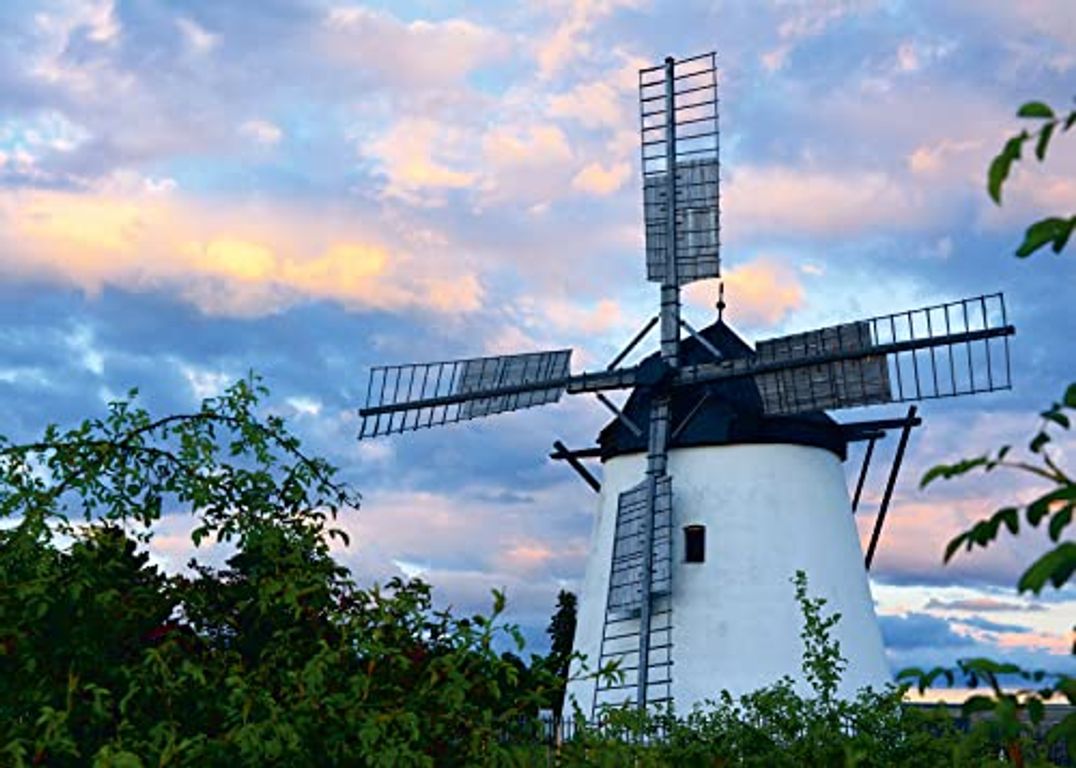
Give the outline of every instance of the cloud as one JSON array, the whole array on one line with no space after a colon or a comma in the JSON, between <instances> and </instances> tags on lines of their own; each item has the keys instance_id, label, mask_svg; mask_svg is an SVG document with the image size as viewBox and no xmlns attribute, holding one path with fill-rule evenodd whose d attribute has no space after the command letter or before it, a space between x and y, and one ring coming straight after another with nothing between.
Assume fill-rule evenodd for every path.
<instances>
[{"instance_id":1,"label":"cloud","mask_svg":"<svg viewBox=\"0 0 1076 768\"><path fill-rule=\"evenodd\" d=\"M878 619L886 647L893 650L953 648L964 648L974 645L974 641L971 637L953 631L949 622L943 619L923 613L910 613L905 615L897 616L880 615Z\"/></svg>"},{"instance_id":2,"label":"cloud","mask_svg":"<svg viewBox=\"0 0 1076 768\"><path fill-rule=\"evenodd\" d=\"M908 167L914 174L937 175L943 172L953 174L952 160L955 156L972 151L979 150L983 147L983 142L978 140L958 141L944 139L932 144L918 146L908 157ZM958 174L963 176L962 171L981 167L981 153L977 153L971 163L963 163L958 170Z\"/></svg>"},{"instance_id":3,"label":"cloud","mask_svg":"<svg viewBox=\"0 0 1076 768\"><path fill-rule=\"evenodd\" d=\"M394 490L365 492L362 512L341 517L341 524L351 535L352 547L338 550L337 555L359 573L366 558L382 559L384 553L419 570L423 578L436 585L439 605L450 604L462 612L488 610L491 588L506 588L513 618L539 626L549 616L558 590L572 585L582 575L590 518L565 502L575 496L574 483L543 488L527 494L527 498L507 504L488 493L489 489L473 486L452 494Z\"/></svg>"},{"instance_id":4,"label":"cloud","mask_svg":"<svg viewBox=\"0 0 1076 768\"><path fill-rule=\"evenodd\" d=\"M571 185L575 190L600 196L609 195L623 187L631 175L631 166L627 163L619 163L606 167L598 163L590 163L580 170L572 180Z\"/></svg>"},{"instance_id":5,"label":"cloud","mask_svg":"<svg viewBox=\"0 0 1076 768\"><path fill-rule=\"evenodd\" d=\"M531 324L538 325L545 334L552 330L558 333L568 333L592 336L606 334L611 331L624 329L626 318L622 307L617 301L608 298L600 299L590 305L559 299L535 296L522 298L518 304L530 317Z\"/></svg>"},{"instance_id":6,"label":"cloud","mask_svg":"<svg viewBox=\"0 0 1076 768\"><path fill-rule=\"evenodd\" d=\"M535 44L535 55L540 79L548 80L559 74L578 60L590 58L592 51L590 36L598 23L622 9L641 7L643 0L559 0L544 6L558 21L550 33Z\"/></svg>"},{"instance_id":7,"label":"cloud","mask_svg":"<svg viewBox=\"0 0 1076 768\"><path fill-rule=\"evenodd\" d=\"M930 599L926 605L927 609L962 611L978 613L991 612L1041 612L1046 609L1041 605L1036 603L1004 600L988 597L980 597L952 600Z\"/></svg>"},{"instance_id":8,"label":"cloud","mask_svg":"<svg viewBox=\"0 0 1076 768\"><path fill-rule=\"evenodd\" d=\"M419 269L422 256L395 248L315 213L289 208L256 215L239 208L210 210L192 201L143 192L120 195L96 195L61 192L0 191L0 240L8 249L4 270L10 276L45 278L75 285L94 293L109 284L136 290L169 287L205 311L220 314L258 315L275 312L300 300L325 299L358 309L398 310L422 307L435 312L458 313L478 309L483 291L477 275L432 262Z\"/></svg>"},{"instance_id":9,"label":"cloud","mask_svg":"<svg viewBox=\"0 0 1076 768\"><path fill-rule=\"evenodd\" d=\"M846 238L872 232L920 228L933 222L940 213L900 180L883 171L851 170L846 172L820 171L782 166L760 166L740 165L732 172L723 192L723 230L729 240L761 235L772 237L804 236L813 237L839 236Z\"/></svg>"},{"instance_id":10,"label":"cloud","mask_svg":"<svg viewBox=\"0 0 1076 768\"><path fill-rule=\"evenodd\" d=\"M1010 624L996 622L991 620L978 617L964 617L966 618L954 619L956 623L986 632L993 633L1010 633L1021 634L1033 632L1029 626Z\"/></svg>"},{"instance_id":11,"label":"cloud","mask_svg":"<svg viewBox=\"0 0 1076 768\"><path fill-rule=\"evenodd\" d=\"M1011 230L1016 237L1027 226L1038 218L1048 216L1070 216L1076 209L1076 162L1070 154L1057 152L1055 147L1045 164L1039 164L1026 152L1023 160L1015 165L1011 175L1003 189L1003 205L997 207L983 195L980 201L980 213L977 224L987 231Z\"/></svg>"},{"instance_id":12,"label":"cloud","mask_svg":"<svg viewBox=\"0 0 1076 768\"><path fill-rule=\"evenodd\" d=\"M264 146L272 146L278 144L283 136L283 131L276 125L266 120L255 119L247 121L240 125L239 130L240 134Z\"/></svg>"},{"instance_id":13,"label":"cloud","mask_svg":"<svg viewBox=\"0 0 1076 768\"><path fill-rule=\"evenodd\" d=\"M760 56L760 60L765 70L771 73L775 73L784 67L790 54L801 42L821 35L832 25L846 17L876 7L877 3L870 0L814 0L810 2L790 2L783 5L791 11L781 20L777 28L778 45Z\"/></svg>"},{"instance_id":14,"label":"cloud","mask_svg":"<svg viewBox=\"0 0 1076 768\"><path fill-rule=\"evenodd\" d=\"M804 291L795 271L781 263L762 257L727 270L720 280L701 281L688 285L684 293L685 302L689 304L711 312L717 300L719 282L725 282L725 297L728 304L728 315L733 322L756 327L765 327L777 325L791 312L804 306Z\"/></svg>"},{"instance_id":15,"label":"cloud","mask_svg":"<svg viewBox=\"0 0 1076 768\"><path fill-rule=\"evenodd\" d=\"M594 129L605 128L613 130L620 130L631 123L630 105L634 103L634 90L616 88L613 83L606 81L581 83L568 91L552 95L549 99L548 110L550 115L557 118L575 120L585 128Z\"/></svg>"},{"instance_id":16,"label":"cloud","mask_svg":"<svg viewBox=\"0 0 1076 768\"><path fill-rule=\"evenodd\" d=\"M1016 38L1031 34L1038 39L1048 39L1070 48L1076 45L1076 28L1071 22L1071 5L1065 0L1025 0L1019 3L1011 3L1004 0L974 0L970 3L965 0L964 4L973 14L988 18L999 28L1004 29L1007 38Z\"/></svg>"},{"instance_id":17,"label":"cloud","mask_svg":"<svg viewBox=\"0 0 1076 768\"><path fill-rule=\"evenodd\" d=\"M330 8L324 20L322 41L326 51L336 59L375 73L382 84L429 88L459 85L466 76L476 69L505 57L511 50L509 39L494 29L457 18L436 21L418 20L406 22L388 13L362 6L354 5Z\"/></svg>"},{"instance_id":18,"label":"cloud","mask_svg":"<svg viewBox=\"0 0 1076 768\"><path fill-rule=\"evenodd\" d=\"M896 54L896 61L895 68L898 73L908 74L918 72L931 63L941 60L950 55L956 47L955 43L949 41L930 43L920 40L906 40L899 45Z\"/></svg>"},{"instance_id":19,"label":"cloud","mask_svg":"<svg viewBox=\"0 0 1076 768\"><path fill-rule=\"evenodd\" d=\"M571 178L575 157L565 132L556 124L503 124L492 127L482 138L484 200L488 202L517 202L527 204L540 203L561 197Z\"/></svg>"},{"instance_id":20,"label":"cloud","mask_svg":"<svg viewBox=\"0 0 1076 768\"><path fill-rule=\"evenodd\" d=\"M34 29L38 45L28 62L31 75L47 84L68 88L77 93L87 95L102 82L115 74L107 62L99 59L94 49L113 50L119 45L123 32L123 27L117 16L114 0L68 0L55 7L34 15ZM125 79L116 77L112 82L113 88L122 89L126 84Z\"/></svg>"},{"instance_id":21,"label":"cloud","mask_svg":"<svg viewBox=\"0 0 1076 768\"><path fill-rule=\"evenodd\" d=\"M471 188L479 179L478 172L462 168L466 161L475 162L462 148L467 134L461 129L426 118L404 118L390 127L387 131L368 145L365 152L379 162L381 169L388 179L385 194L413 204L426 205L442 205L445 199L439 194L444 190Z\"/></svg>"},{"instance_id":22,"label":"cloud","mask_svg":"<svg viewBox=\"0 0 1076 768\"><path fill-rule=\"evenodd\" d=\"M203 54L207 53L216 47L220 40L220 36L210 32L190 18L181 17L176 20L176 25L189 48L197 54Z\"/></svg>"}]
</instances>

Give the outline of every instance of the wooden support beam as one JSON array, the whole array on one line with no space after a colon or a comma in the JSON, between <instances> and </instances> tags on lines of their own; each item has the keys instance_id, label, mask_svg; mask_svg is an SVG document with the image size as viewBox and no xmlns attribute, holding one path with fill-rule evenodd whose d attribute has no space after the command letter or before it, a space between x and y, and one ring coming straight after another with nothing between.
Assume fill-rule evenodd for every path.
<instances>
[{"instance_id":1,"label":"wooden support beam","mask_svg":"<svg viewBox=\"0 0 1076 768\"><path fill-rule=\"evenodd\" d=\"M571 451L564 445L562 441L558 440L554 442L555 452L550 454L550 457L557 460L565 460L595 492L601 492L601 484L587 468L577 458L581 452L575 452Z\"/></svg>"},{"instance_id":2,"label":"wooden support beam","mask_svg":"<svg viewBox=\"0 0 1076 768\"><path fill-rule=\"evenodd\" d=\"M911 405L909 409L901 434L894 459L874 527L865 560L865 567L869 571L875 554L888 510L894 488L901 466L911 430L915 425L922 422L916 419L917 406Z\"/></svg>"},{"instance_id":3,"label":"wooden support beam","mask_svg":"<svg viewBox=\"0 0 1076 768\"><path fill-rule=\"evenodd\" d=\"M868 471L877 437L871 437L866 449L851 506L852 514L856 512L861 496L865 481Z\"/></svg>"}]
</instances>

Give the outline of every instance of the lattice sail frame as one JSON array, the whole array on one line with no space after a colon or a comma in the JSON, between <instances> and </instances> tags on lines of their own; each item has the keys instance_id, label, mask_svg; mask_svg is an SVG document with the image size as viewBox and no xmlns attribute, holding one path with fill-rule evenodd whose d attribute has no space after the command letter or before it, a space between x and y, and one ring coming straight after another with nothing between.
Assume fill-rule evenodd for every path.
<instances>
[{"instance_id":1,"label":"lattice sail frame","mask_svg":"<svg viewBox=\"0 0 1076 768\"><path fill-rule=\"evenodd\" d=\"M642 591L642 568L644 549L643 521L649 510L648 496L650 481L645 480L619 496L607 603L607 610L619 613L636 613L641 609ZM672 496L671 479L667 475L657 479L652 525L651 596L666 594L671 590L672 534Z\"/></svg>"},{"instance_id":2,"label":"lattice sail frame","mask_svg":"<svg viewBox=\"0 0 1076 768\"><path fill-rule=\"evenodd\" d=\"M1010 389L1012 384L1008 335L999 333L1009 326L1003 294L995 293L757 342L753 366L781 368L754 376L767 414L786 414L935 399ZM820 359L818 363L810 364L810 358Z\"/></svg>"},{"instance_id":3,"label":"lattice sail frame","mask_svg":"<svg viewBox=\"0 0 1076 768\"><path fill-rule=\"evenodd\" d=\"M716 54L710 53L674 62L671 95L664 65L641 70L639 82L640 100L641 156L644 196L644 219L648 281L665 282L668 228L668 190L669 156L673 156L672 171L675 175L675 213L677 284L682 285L698 280L719 276L719 146Z\"/></svg>"},{"instance_id":4,"label":"lattice sail frame","mask_svg":"<svg viewBox=\"0 0 1076 768\"><path fill-rule=\"evenodd\" d=\"M405 406L399 411L362 415L359 439L426 428L557 402L563 393L570 374L571 349L496 356L427 363L375 367L370 370L366 407ZM549 387L535 388L547 383Z\"/></svg>"}]
</instances>

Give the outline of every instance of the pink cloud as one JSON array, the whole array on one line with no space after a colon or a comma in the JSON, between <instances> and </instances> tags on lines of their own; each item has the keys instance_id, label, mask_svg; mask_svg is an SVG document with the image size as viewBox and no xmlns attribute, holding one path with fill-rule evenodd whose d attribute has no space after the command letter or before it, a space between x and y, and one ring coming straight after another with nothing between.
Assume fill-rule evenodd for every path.
<instances>
[{"instance_id":1,"label":"pink cloud","mask_svg":"<svg viewBox=\"0 0 1076 768\"><path fill-rule=\"evenodd\" d=\"M722 219L727 241L757 235L851 236L896 228L916 228L933 221L940 215L917 190L885 172L873 170L856 170L840 172L779 166L739 166L732 172L724 190Z\"/></svg>"},{"instance_id":2,"label":"pink cloud","mask_svg":"<svg viewBox=\"0 0 1076 768\"><path fill-rule=\"evenodd\" d=\"M626 161L606 167L598 163L591 163L585 166L572 180L572 187L580 191L600 196L609 195L623 187L631 175L631 167Z\"/></svg>"},{"instance_id":3,"label":"pink cloud","mask_svg":"<svg viewBox=\"0 0 1076 768\"><path fill-rule=\"evenodd\" d=\"M322 31L322 42L325 50L336 59L377 73L384 83L412 87L440 87L460 85L468 74L478 68L507 56L511 51L510 39L497 30L455 17L441 21L418 20L406 22L389 13L358 5L332 7L326 15Z\"/></svg>"},{"instance_id":4,"label":"pink cloud","mask_svg":"<svg viewBox=\"0 0 1076 768\"><path fill-rule=\"evenodd\" d=\"M557 0L545 6L557 21L548 35L539 39L535 46L535 54L540 79L545 80L551 79L578 60L588 58L592 52L590 37L595 27L603 20L621 9L641 6L645 0Z\"/></svg>"},{"instance_id":5,"label":"pink cloud","mask_svg":"<svg viewBox=\"0 0 1076 768\"><path fill-rule=\"evenodd\" d=\"M140 191L89 193L8 190L0 193L0 241L7 247L3 269L9 276L43 278L76 285L93 294L108 284L135 290L170 288L205 311L217 314L257 315L273 312L301 300L326 299L351 307L392 311L417 308L446 313L468 312L479 308L483 291L479 276L456 265L444 265L431 250L414 251L392 243L389 233L373 232L315 211L268 206L262 212L239 205L209 208L176 195L163 195Z\"/></svg>"},{"instance_id":6,"label":"pink cloud","mask_svg":"<svg viewBox=\"0 0 1076 768\"><path fill-rule=\"evenodd\" d=\"M712 312L718 297L718 283L724 281L726 288L726 300L729 306L728 314L732 322L758 327L774 326L779 323L791 312L804 306L804 290L795 271L780 263L765 258L761 258L726 270L721 279L696 282L688 286L684 293L685 303Z\"/></svg>"},{"instance_id":7,"label":"pink cloud","mask_svg":"<svg viewBox=\"0 0 1076 768\"><path fill-rule=\"evenodd\" d=\"M476 171L467 166L475 161L464 148L467 131L432 119L415 117L401 119L363 149L364 153L377 160L389 181L384 194L417 205L441 205L444 201L441 191L451 189L465 189L473 186L479 177Z\"/></svg>"}]
</instances>

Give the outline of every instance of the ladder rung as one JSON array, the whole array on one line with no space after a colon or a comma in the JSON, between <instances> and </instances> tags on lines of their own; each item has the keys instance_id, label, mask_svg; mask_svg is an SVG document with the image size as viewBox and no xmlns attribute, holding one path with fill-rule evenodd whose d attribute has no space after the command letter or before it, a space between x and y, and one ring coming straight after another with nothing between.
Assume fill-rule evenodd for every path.
<instances>
[{"instance_id":1,"label":"ladder rung","mask_svg":"<svg viewBox=\"0 0 1076 768\"><path fill-rule=\"evenodd\" d=\"M632 632L628 632L615 635L607 635L604 639L608 641L622 639L632 637L638 637L641 633L637 631ZM652 626L650 632L652 634L660 632L669 632L673 630L673 626L655 627Z\"/></svg>"},{"instance_id":2,"label":"ladder rung","mask_svg":"<svg viewBox=\"0 0 1076 768\"><path fill-rule=\"evenodd\" d=\"M598 691L604 691L621 690L638 687L638 683L625 683L623 684L611 685L599 688ZM668 679L656 681L648 681L648 689L650 686L669 685L673 681L669 677Z\"/></svg>"},{"instance_id":3,"label":"ladder rung","mask_svg":"<svg viewBox=\"0 0 1076 768\"><path fill-rule=\"evenodd\" d=\"M636 616L614 619L606 623L621 623L627 621L633 621L639 618ZM668 608L650 612L652 617L668 614L672 611ZM623 613L622 609L613 611L614 612L607 611L606 616L609 617L611 613ZM664 598L664 595L660 596Z\"/></svg>"},{"instance_id":4,"label":"ladder rung","mask_svg":"<svg viewBox=\"0 0 1076 768\"><path fill-rule=\"evenodd\" d=\"M663 661L655 661L650 663L649 667L652 668L667 667L673 664L672 660L667 660ZM629 666L622 666L618 667L618 671L624 672L633 671L637 671L640 667L637 665L631 665Z\"/></svg>"}]
</instances>

